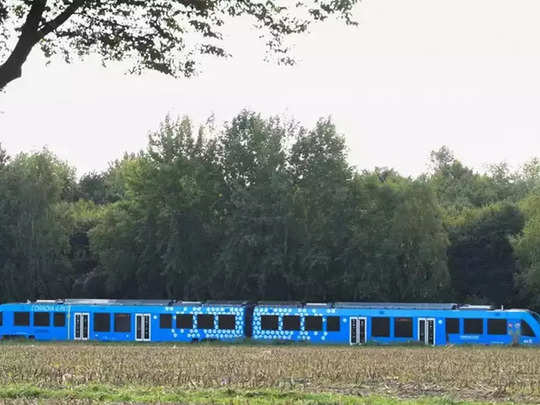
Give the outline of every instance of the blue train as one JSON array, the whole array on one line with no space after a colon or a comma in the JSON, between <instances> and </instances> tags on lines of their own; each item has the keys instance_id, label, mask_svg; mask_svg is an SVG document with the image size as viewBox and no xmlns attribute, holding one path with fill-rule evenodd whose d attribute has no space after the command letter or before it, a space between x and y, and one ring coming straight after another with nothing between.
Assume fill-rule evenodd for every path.
<instances>
[{"instance_id":1,"label":"blue train","mask_svg":"<svg viewBox=\"0 0 540 405\"><path fill-rule=\"evenodd\" d=\"M528 310L514 309L506 310L485 306L445 304L377 303L354 303L340 302L328 304L289 302L285 303L267 302L252 303L242 302L193 302L189 301L67 299L63 300L0 304L0 339L19 337L40 340L171 342L189 342L209 340L233 341L248 338L259 340L305 341L320 344L341 344L360 345L371 342L384 344L418 342L428 345L463 344L506 345L511 344L540 345L540 315Z\"/></svg>"}]
</instances>

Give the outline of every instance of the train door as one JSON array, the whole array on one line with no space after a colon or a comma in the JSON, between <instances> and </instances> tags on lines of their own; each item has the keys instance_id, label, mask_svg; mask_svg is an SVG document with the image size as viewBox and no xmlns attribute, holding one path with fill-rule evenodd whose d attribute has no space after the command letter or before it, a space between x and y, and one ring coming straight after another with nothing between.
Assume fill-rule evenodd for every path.
<instances>
[{"instance_id":1,"label":"train door","mask_svg":"<svg viewBox=\"0 0 540 405\"><path fill-rule=\"evenodd\" d=\"M366 318L362 317L352 317L348 320L350 320L350 345L362 344L366 343Z\"/></svg>"},{"instance_id":2,"label":"train door","mask_svg":"<svg viewBox=\"0 0 540 405\"><path fill-rule=\"evenodd\" d=\"M431 318L418 318L418 341L422 342L427 345L435 345L435 319Z\"/></svg>"},{"instance_id":3,"label":"train door","mask_svg":"<svg viewBox=\"0 0 540 405\"><path fill-rule=\"evenodd\" d=\"M74 318L74 340L88 340L89 336L89 313L75 313Z\"/></svg>"},{"instance_id":4,"label":"train door","mask_svg":"<svg viewBox=\"0 0 540 405\"><path fill-rule=\"evenodd\" d=\"M136 314L135 317L136 326L135 331L136 329L135 341L151 341L151 314Z\"/></svg>"}]
</instances>

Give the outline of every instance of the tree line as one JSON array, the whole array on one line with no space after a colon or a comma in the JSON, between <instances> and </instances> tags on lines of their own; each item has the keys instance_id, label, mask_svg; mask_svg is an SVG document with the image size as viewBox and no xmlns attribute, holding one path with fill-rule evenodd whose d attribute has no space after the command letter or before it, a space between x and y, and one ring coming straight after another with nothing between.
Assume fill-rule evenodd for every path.
<instances>
[{"instance_id":1,"label":"tree line","mask_svg":"<svg viewBox=\"0 0 540 405\"><path fill-rule=\"evenodd\" d=\"M10 156L0 147L0 301L46 298L83 297L336 301L453 301L540 308L540 161L533 159L514 172L504 164L492 165L486 173L478 173L462 164L445 146L431 154L431 169L416 178L406 177L387 167L361 172L347 162L347 146L330 119L321 119L311 130L292 122L244 111L219 129L211 122L197 128L188 118L176 120L168 118L149 137L147 149L112 162L106 171L89 173L77 178L74 168L47 150Z\"/></svg>"}]
</instances>

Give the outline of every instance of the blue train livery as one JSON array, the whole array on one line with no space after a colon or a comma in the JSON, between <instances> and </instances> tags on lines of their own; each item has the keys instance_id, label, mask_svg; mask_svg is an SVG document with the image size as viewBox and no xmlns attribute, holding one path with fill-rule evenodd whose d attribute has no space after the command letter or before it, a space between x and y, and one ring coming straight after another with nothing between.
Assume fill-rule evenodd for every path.
<instances>
[{"instance_id":1,"label":"blue train livery","mask_svg":"<svg viewBox=\"0 0 540 405\"><path fill-rule=\"evenodd\" d=\"M463 344L504 345L515 344L540 345L540 316L532 311L517 309L497 309L487 306L448 304L374 303L338 303L262 302L257 303L237 302L208 302L137 300L101 300L69 299L64 300L15 303L0 305L0 339L19 337L39 340L124 341L155 342L189 342L209 340L233 341L248 338L265 341L300 341L318 344L342 344L359 345L370 343L386 344L416 342L428 345Z\"/></svg>"},{"instance_id":2,"label":"blue train livery","mask_svg":"<svg viewBox=\"0 0 540 405\"><path fill-rule=\"evenodd\" d=\"M527 310L510 310L494 309L489 306L446 304L369 303L304 304L294 303L275 304L270 303L262 303L254 308L253 323L253 339L305 341L316 343L349 344L356 345L370 342L383 344L417 342L429 345L462 344L540 344L540 315Z\"/></svg>"},{"instance_id":3,"label":"blue train livery","mask_svg":"<svg viewBox=\"0 0 540 405\"><path fill-rule=\"evenodd\" d=\"M247 305L243 303L224 302L220 303L210 303L173 301L99 300L65 300L61 301L41 301L0 305L0 338L26 337L38 340L80 340L162 342L170 341L189 342L203 340L230 340L241 339L246 335L245 313Z\"/></svg>"}]
</instances>

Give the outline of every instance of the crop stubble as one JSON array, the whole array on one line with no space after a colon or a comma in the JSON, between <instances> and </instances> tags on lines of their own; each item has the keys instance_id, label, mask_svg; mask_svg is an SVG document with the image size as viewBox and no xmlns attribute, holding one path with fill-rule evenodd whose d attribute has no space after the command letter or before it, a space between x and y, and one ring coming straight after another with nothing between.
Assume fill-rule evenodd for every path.
<instances>
[{"instance_id":1,"label":"crop stubble","mask_svg":"<svg viewBox=\"0 0 540 405\"><path fill-rule=\"evenodd\" d=\"M98 384L117 386L157 386L192 389L224 388L245 389L275 388L316 392L335 392L351 394L379 394L412 397L428 395L448 395L458 399L493 400L510 400L540 403L540 350L516 348L456 347L432 348L384 347L339 347L212 345L103 345L81 344L0 345L0 384L31 384L41 387L54 388L69 385Z\"/></svg>"}]
</instances>

